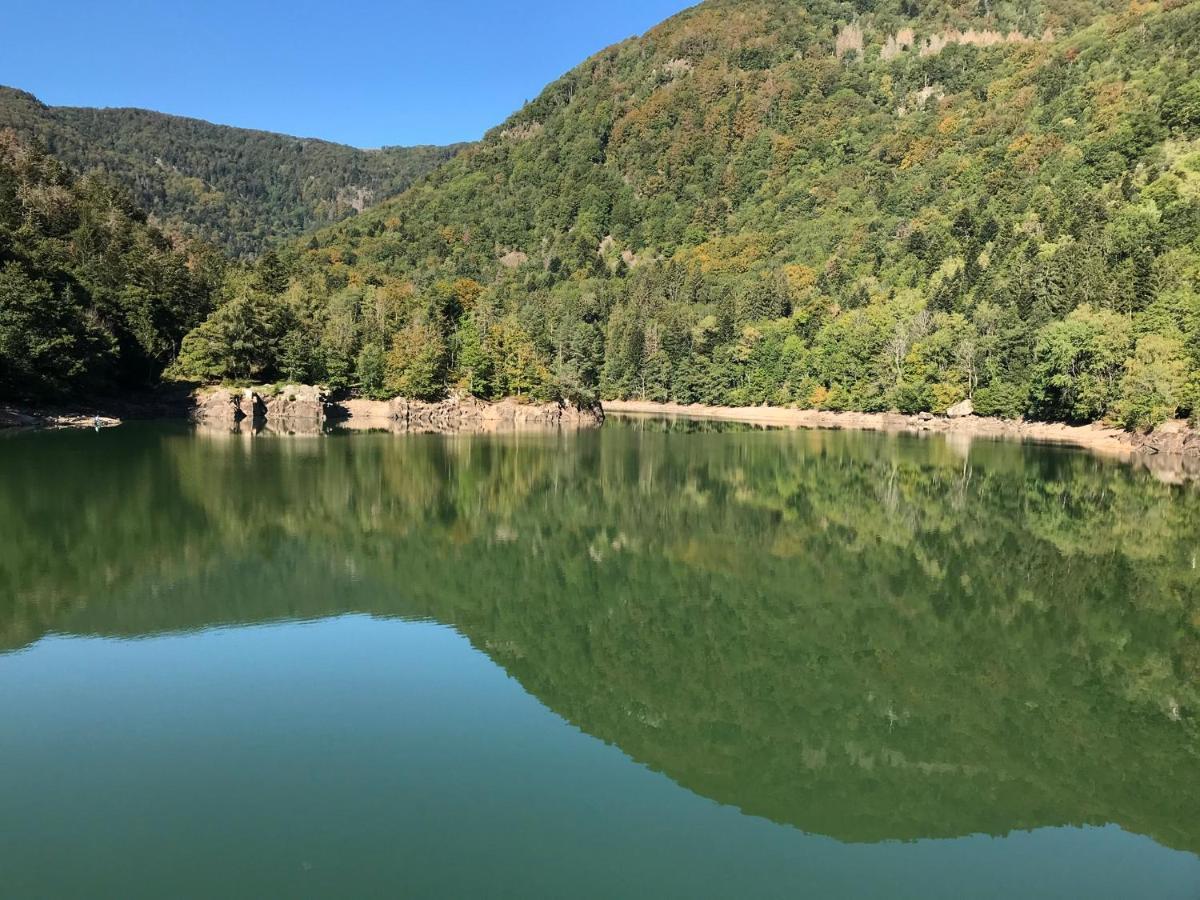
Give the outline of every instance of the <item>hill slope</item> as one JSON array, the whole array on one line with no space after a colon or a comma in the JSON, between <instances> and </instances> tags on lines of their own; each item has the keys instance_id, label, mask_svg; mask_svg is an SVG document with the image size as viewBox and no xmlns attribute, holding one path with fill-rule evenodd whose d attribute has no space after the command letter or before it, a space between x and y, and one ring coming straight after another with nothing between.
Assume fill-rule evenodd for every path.
<instances>
[{"instance_id":1,"label":"hill slope","mask_svg":"<svg viewBox=\"0 0 1200 900\"><path fill-rule=\"evenodd\" d=\"M205 318L215 301L225 265L219 254L206 245L178 236L169 237L147 222L145 214L107 177L97 173L79 178L54 159L18 139L12 131L0 130L0 399L39 399L152 384L177 353L182 337Z\"/></svg>"},{"instance_id":2,"label":"hill slope","mask_svg":"<svg viewBox=\"0 0 1200 900\"><path fill-rule=\"evenodd\" d=\"M393 147L368 151L328 142L211 124L200 120L137 109L96 109L46 106L28 93L0 86L0 128L12 128L25 139L34 139L57 158L81 173L99 168L113 175L133 195L135 202L166 225L215 243L238 255L254 254L273 241L336 222L384 198L397 194L431 169L453 155L460 147Z\"/></svg>"},{"instance_id":3,"label":"hill slope","mask_svg":"<svg viewBox=\"0 0 1200 900\"><path fill-rule=\"evenodd\" d=\"M377 392L436 393L454 384L479 394L587 394L743 404L769 402L834 408L936 410L969 396L980 411L1076 420L1116 417L1133 425L1192 410L1200 358L1200 83L1189 62L1200 55L1200 3L1043 2L922 6L910 0L848 3L711 0L586 61L474 146L401 195L297 245L289 256L291 286L278 299L294 318L285 353L266 354L261 368ZM209 335L184 350L209 374L220 345Z\"/></svg>"}]
</instances>

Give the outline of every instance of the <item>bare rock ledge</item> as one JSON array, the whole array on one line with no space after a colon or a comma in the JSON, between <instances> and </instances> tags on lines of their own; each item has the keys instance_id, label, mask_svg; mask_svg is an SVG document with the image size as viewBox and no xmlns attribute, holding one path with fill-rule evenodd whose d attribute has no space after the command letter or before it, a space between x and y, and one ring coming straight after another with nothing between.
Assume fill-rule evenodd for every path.
<instances>
[{"instance_id":1,"label":"bare rock ledge","mask_svg":"<svg viewBox=\"0 0 1200 900\"><path fill-rule=\"evenodd\" d=\"M348 429L378 429L419 432L478 432L594 427L603 423L603 413L599 408L581 409L562 403L524 403L510 399L489 403L469 397L452 397L441 401L427 402L400 397L386 401L352 400L331 406L330 418Z\"/></svg>"},{"instance_id":2,"label":"bare rock ledge","mask_svg":"<svg viewBox=\"0 0 1200 900\"><path fill-rule=\"evenodd\" d=\"M451 397L442 401L428 402L400 397L384 401L353 399L331 403L318 387L307 385L286 385L281 388L250 388L246 389L206 388L194 393L191 418L209 425L236 425L246 420L286 431L309 431L328 421L350 429L439 432L519 430L592 427L603 423L603 413L599 406L581 409L564 403L526 403L511 399L490 403L470 397Z\"/></svg>"}]
</instances>

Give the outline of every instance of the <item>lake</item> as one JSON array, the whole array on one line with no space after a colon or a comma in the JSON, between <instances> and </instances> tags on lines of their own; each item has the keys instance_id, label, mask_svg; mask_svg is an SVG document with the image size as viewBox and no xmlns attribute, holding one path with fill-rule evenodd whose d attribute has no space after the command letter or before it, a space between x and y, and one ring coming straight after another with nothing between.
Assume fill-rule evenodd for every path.
<instances>
[{"instance_id":1,"label":"lake","mask_svg":"<svg viewBox=\"0 0 1200 900\"><path fill-rule=\"evenodd\" d=\"M611 419L602 429L552 434L251 436L141 423L103 431L0 436L0 888L9 897L486 896L490 897L1189 898L1200 896L1200 493L1117 463L1067 449L879 434L765 430L663 420Z\"/></svg>"}]
</instances>

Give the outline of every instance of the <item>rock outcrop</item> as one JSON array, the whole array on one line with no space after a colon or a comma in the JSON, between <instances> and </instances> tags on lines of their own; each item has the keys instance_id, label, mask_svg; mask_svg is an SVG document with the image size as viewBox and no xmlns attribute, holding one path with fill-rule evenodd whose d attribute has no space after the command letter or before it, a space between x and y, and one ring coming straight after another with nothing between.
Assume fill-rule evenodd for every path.
<instances>
[{"instance_id":1,"label":"rock outcrop","mask_svg":"<svg viewBox=\"0 0 1200 900\"><path fill-rule=\"evenodd\" d=\"M431 402L398 398L388 401L351 400L330 403L318 386L289 384L282 387L238 390L223 388L203 389L194 395L191 417L210 426L248 426L269 432L300 434L321 432L327 419L349 428L433 432L526 430L595 427L604 421L600 406L582 409L565 403L525 403L510 399L490 404L472 397L454 396L441 401Z\"/></svg>"},{"instance_id":2,"label":"rock outcrop","mask_svg":"<svg viewBox=\"0 0 1200 900\"><path fill-rule=\"evenodd\" d=\"M282 388L248 388L243 390L223 388L202 389L195 393L191 417L195 420L221 424L235 424L243 421L280 423L289 422L323 422L325 415L325 399L319 388L307 385L287 385Z\"/></svg>"},{"instance_id":3,"label":"rock outcrop","mask_svg":"<svg viewBox=\"0 0 1200 900\"><path fill-rule=\"evenodd\" d=\"M32 429L45 428L100 428L111 427L121 424L121 419L113 416L77 411L54 411L32 410L0 403L0 428Z\"/></svg>"},{"instance_id":4,"label":"rock outcrop","mask_svg":"<svg viewBox=\"0 0 1200 900\"><path fill-rule=\"evenodd\" d=\"M213 423L235 423L246 417L247 413L242 410L243 392L223 388L201 389L193 395L194 403L190 411L191 419Z\"/></svg>"},{"instance_id":5,"label":"rock outcrop","mask_svg":"<svg viewBox=\"0 0 1200 900\"><path fill-rule=\"evenodd\" d=\"M323 421L326 414L326 399L320 388L310 385L290 384L263 394L262 398L264 417L269 421Z\"/></svg>"},{"instance_id":6,"label":"rock outcrop","mask_svg":"<svg viewBox=\"0 0 1200 900\"><path fill-rule=\"evenodd\" d=\"M1164 454L1185 457L1193 457L1200 456L1200 431L1190 428L1185 420L1167 420L1148 433L1131 435L1130 444L1137 450L1150 454Z\"/></svg>"},{"instance_id":7,"label":"rock outcrop","mask_svg":"<svg viewBox=\"0 0 1200 900\"><path fill-rule=\"evenodd\" d=\"M511 399L490 403L470 397L454 397L434 402L420 401L401 397L386 401L354 399L328 405L330 418L342 427L354 430L389 430L399 432L482 432L596 427L603 422L603 411L598 407L581 409L564 403L524 403Z\"/></svg>"},{"instance_id":8,"label":"rock outcrop","mask_svg":"<svg viewBox=\"0 0 1200 900\"><path fill-rule=\"evenodd\" d=\"M443 401L429 402L398 398L388 402L388 417L405 430L436 432L517 430L594 427L603 423L603 413L599 407L582 409L563 403L522 403L511 399L490 403L470 397L452 397Z\"/></svg>"}]
</instances>

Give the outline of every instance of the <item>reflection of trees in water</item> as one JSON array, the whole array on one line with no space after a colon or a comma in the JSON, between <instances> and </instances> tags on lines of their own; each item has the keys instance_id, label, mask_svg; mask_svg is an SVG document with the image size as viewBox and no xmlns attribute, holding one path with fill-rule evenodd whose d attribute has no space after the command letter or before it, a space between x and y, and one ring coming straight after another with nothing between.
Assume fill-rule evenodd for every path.
<instances>
[{"instance_id":1,"label":"reflection of trees in water","mask_svg":"<svg viewBox=\"0 0 1200 900\"><path fill-rule=\"evenodd\" d=\"M6 511L0 548L0 635L13 647L50 629L119 634L358 611L450 621L556 712L700 793L803 828L860 840L1007 830L1050 823L1115 821L1177 847L1200 848L1194 821L1200 622L1194 551L1200 524L1194 493L1082 454L976 441L965 466L961 448L900 437L815 432L693 433L611 426L597 433L454 437L198 440L177 432L124 430L86 444L83 435L48 435L0 443L0 508Z\"/></svg>"}]
</instances>

